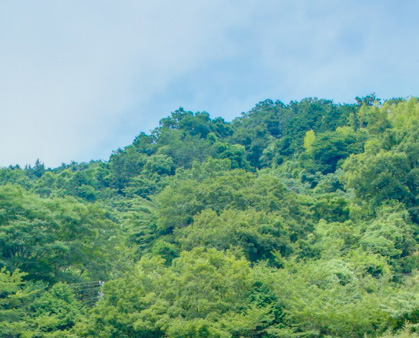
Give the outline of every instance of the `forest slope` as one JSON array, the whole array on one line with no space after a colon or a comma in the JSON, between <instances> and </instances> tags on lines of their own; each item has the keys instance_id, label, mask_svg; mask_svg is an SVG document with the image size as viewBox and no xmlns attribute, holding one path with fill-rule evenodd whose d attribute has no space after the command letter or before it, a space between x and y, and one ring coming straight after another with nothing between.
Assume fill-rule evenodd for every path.
<instances>
[{"instance_id":1,"label":"forest slope","mask_svg":"<svg viewBox=\"0 0 419 338\"><path fill-rule=\"evenodd\" d=\"M309 98L287 104L266 100L230 123L203 112L191 113L181 108L163 120L149 135L141 133L132 144L113 153L108 161L65 164L50 170L39 161L32 167L12 166L0 169L0 337L168 337L172 338L201 337L237 338L242 337L417 337L415 331L419 320L419 104L416 98L381 101L371 95L357 100L357 104L336 104L332 101Z\"/></svg>"}]
</instances>

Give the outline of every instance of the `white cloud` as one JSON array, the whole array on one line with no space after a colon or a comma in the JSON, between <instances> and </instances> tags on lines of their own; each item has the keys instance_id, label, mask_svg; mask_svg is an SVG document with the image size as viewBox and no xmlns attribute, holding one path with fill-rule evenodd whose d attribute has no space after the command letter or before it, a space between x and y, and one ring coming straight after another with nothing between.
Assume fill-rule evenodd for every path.
<instances>
[{"instance_id":1,"label":"white cloud","mask_svg":"<svg viewBox=\"0 0 419 338\"><path fill-rule=\"evenodd\" d=\"M0 58L2 75L0 101L0 110L2 118L0 164L33 162L39 157L50 165L58 165L61 161L78 160L88 160L106 138L113 138L113 133L122 114L136 105L148 100L171 79L210 57L207 43L210 39L213 44L222 43L223 34L204 34L210 22L199 23L201 7L186 6L179 11L174 2L165 2L160 5L146 6L134 2L121 6L111 2L82 3L73 7L53 2L37 2L37 6L17 8L14 4L3 9L2 44L3 53Z\"/></svg>"}]
</instances>

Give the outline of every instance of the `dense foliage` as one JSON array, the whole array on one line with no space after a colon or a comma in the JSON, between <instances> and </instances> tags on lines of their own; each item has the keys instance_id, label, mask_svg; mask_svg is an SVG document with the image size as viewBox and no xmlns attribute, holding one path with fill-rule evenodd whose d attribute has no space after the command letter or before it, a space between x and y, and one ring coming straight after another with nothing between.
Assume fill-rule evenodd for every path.
<instances>
[{"instance_id":1,"label":"dense foliage","mask_svg":"<svg viewBox=\"0 0 419 338\"><path fill-rule=\"evenodd\" d=\"M141 133L132 144L113 153L109 160L66 164L51 170L38 161L33 166L0 168L0 338L65 337L223 338L324 337L418 337L419 315L419 104L416 98L381 101L372 95L356 99L357 104L336 104L331 101L310 98L287 104L266 100L230 123L203 112L192 113L181 108L163 120L149 135Z\"/></svg>"}]
</instances>

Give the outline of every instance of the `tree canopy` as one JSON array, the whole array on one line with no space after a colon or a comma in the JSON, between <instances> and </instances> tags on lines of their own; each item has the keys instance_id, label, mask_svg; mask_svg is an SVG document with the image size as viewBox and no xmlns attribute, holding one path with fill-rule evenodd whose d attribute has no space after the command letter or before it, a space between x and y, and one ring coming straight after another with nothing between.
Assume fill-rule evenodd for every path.
<instances>
[{"instance_id":1,"label":"tree canopy","mask_svg":"<svg viewBox=\"0 0 419 338\"><path fill-rule=\"evenodd\" d=\"M381 100L372 94L355 100L355 104L337 104L330 100L309 98L287 104L266 99L231 122L211 117L207 112L191 112L180 108L164 119L150 134L140 133L131 144L112 152L108 161L64 164L57 168L47 168L39 159L33 166L0 168L0 338L64 337L226 338L323 337L418 337L419 317L419 106L417 98Z\"/></svg>"}]
</instances>

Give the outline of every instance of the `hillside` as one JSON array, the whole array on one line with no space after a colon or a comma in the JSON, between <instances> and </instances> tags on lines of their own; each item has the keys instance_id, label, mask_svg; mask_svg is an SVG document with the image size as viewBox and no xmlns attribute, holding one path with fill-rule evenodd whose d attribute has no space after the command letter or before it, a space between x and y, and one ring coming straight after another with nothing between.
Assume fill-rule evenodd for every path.
<instances>
[{"instance_id":1,"label":"hillside","mask_svg":"<svg viewBox=\"0 0 419 338\"><path fill-rule=\"evenodd\" d=\"M372 95L356 99L357 104L337 104L330 100L310 98L287 104L265 100L230 123L204 112L190 112L180 108L162 121L150 134L140 133L131 144L114 152L107 161L64 164L57 168L46 168L41 161L25 168L14 166L0 168L0 337L107 337L181 338L216 337L220 338L329 337L419 337L415 332L419 320L419 104L416 98L382 101ZM99 281L106 281L101 290Z\"/></svg>"}]
</instances>

